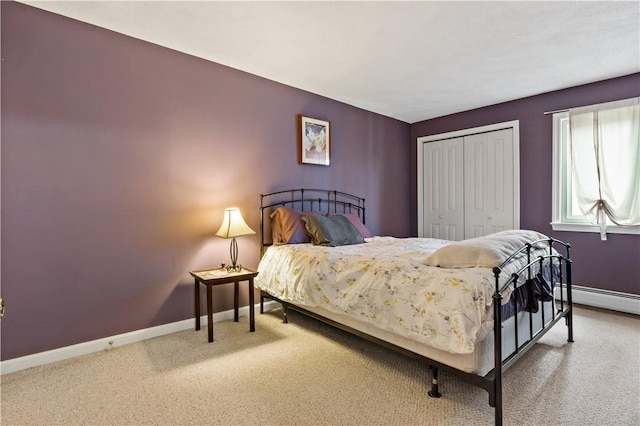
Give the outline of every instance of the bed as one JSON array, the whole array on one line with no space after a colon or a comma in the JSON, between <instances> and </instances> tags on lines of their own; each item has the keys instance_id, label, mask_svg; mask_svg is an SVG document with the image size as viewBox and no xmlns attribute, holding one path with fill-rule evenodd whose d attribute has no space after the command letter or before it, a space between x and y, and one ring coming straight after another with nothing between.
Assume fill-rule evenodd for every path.
<instances>
[{"instance_id":1,"label":"bed","mask_svg":"<svg viewBox=\"0 0 640 426\"><path fill-rule=\"evenodd\" d=\"M292 309L407 355L424 361L433 372L429 396L439 398L438 372L444 370L488 391L490 405L495 408L495 425L502 424L502 374L555 324L564 318L568 329L568 341L573 342L571 286L571 263L568 244L530 230L511 230L459 242L425 238L399 238L372 235L365 225L365 199L338 191L318 189L294 189L260 195L261 259L255 284L261 290L261 314L265 299L272 299L282 304L286 323L288 309Z\"/></svg>"}]
</instances>

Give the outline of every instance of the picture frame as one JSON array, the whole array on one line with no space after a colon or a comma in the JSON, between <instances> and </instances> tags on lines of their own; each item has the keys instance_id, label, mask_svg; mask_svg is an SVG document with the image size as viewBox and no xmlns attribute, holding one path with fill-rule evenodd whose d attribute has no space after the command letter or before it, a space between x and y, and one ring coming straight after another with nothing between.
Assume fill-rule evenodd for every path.
<instances>
[{"instance_id":1,"label":"picture frame","mask_svg":"<svg viewBox=\"0 0 640 426\"><path fill-rule=\"evenodd\" d=\"M330 137L330 123L331 122L299 115L298 124L298 156L299 164L310 164L328 166L330 165L331 152Z\"/></svg>"}]
</instances>

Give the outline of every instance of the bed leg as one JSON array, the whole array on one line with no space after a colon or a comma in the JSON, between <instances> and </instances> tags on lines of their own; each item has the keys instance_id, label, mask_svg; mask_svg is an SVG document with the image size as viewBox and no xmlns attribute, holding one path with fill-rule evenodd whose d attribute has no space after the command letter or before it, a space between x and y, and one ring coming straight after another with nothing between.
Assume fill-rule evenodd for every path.
<instances>
[{"instance_id":1,"label":"bed leg","mask_svg":"<svg viewBox=\"0 0 640 426\"><path fill-rule=\"evenodd\" d=\"M501 393L499 393L501 394L496 396L496 404L494 408L495 426L502 426L503 424L503 404L502 397Z\"/></svg>"},{"instance_id":2,"label":"bed leg","mask_svg":"<svg viewBox=\"0 0 640 426\"><path fill-rule=\"evenodd\" d=\"M573 342L573 326L572 315L573 311L572 288L572 263L571 259L567 259L565 264L566 272L566 278L567 282L566 286L567 290L567 294L568 312L565 318L567 322L568 332L568 342ZM567 257L569 257L569 249L567 245Z\"/></svg>"},{"instance_id":3,"label":"bed leg","mask_svg":"<svg viewBox=\"0 0 640 426\"><path fill-rule=\"evenodd\" d=\"M283 321L284 323L288 323L288 309L286 305L284 303L283 306L283 314L284 318Z\"/></svg>"},{"instance_id":4,"label":"bed leg","mask_svg":"<svg viewBox=\"0 0 640 426\"><path fill-rule=\"evenodd\" d=\"M265 298L262 292L261 291L260 298L260 314L264 314L264 300Z\"/></svg>"},{"instance_id":5,"label":"bed leg","mask_svg":"<svg viewBox=\"0 0 640 426\"><path fill-rule=\"evenodd\" d=\"M572 314L572 310L570 310L565 318L567 327L568 327L568 342L574 342L573 335L573 327Z\"/></svg>"},{"instance_id":6,"label":"bed leg","mask_svg":"<svg viewBox=\"0 0 640 426\"><path fill-rule=\"evenodd\" d=\"M432 369L432 373L431 390L427 392L429 396L435 398L439 398L443 395L439 392L438 383L438 368L434 367L430 367L431 371Z\"/></svg>"}]
</instances>

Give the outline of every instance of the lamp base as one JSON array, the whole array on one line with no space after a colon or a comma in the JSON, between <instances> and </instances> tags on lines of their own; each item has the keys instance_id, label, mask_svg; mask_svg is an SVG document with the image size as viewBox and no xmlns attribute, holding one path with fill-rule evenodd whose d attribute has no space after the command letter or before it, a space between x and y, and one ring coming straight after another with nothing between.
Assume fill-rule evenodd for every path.
<instances>
[{"instance_id":1,"label":"lamp base","mask_svg":"<svg viewBox=\"0 0 640 426\"><path fill-rule=\"evenodd\" d=\"M242 265L238 264L237 265L238 250L237 243L235 237L233 237L230 246L230 255L232 263L232 265L227 266L227 272L241 272L242 270Z\"/></svg>"},{"instance_id":2,"label":"lamp base","mask_svg":"<svg viewBox=\"0 0 640 426\"><path fill-rule=\"evenodd\" d=\"M241 272L242 270L242 265L238 264L236 265L230 265L226 267L227 272Z\"/></svg>"}]
</instances>

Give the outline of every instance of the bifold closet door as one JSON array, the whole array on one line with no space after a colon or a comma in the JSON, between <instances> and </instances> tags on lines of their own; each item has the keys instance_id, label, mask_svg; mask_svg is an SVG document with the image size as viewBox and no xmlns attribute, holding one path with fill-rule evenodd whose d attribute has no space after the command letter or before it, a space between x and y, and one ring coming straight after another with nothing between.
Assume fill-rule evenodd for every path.
<instances>
[{"instance_id":1,"label":"bifold closet door","mask_svg":"<svg viewBox=\"0 0 640 426\"><path fill-rule=\"evenodd\" d=\"M453 138L424 144L423 153L423 212L422 216L423 224L423 233L425 237L452 240L464 240L464 171L463 138Z\"/></svg>"},{"instance_id":2,"label":"bifold closet door","mask_svg":"<svg viewBox=\"0 0 640 426\"><path fill-rule=\"evenodd\" d=\"M464 169L465 173L464 194L464 203L465 209L464 218L464 235L466 239L486 235L491 233L514 228L514 192L513 129L505 129L477 134L464 137Z\"/></svg>"}]
</instances>

